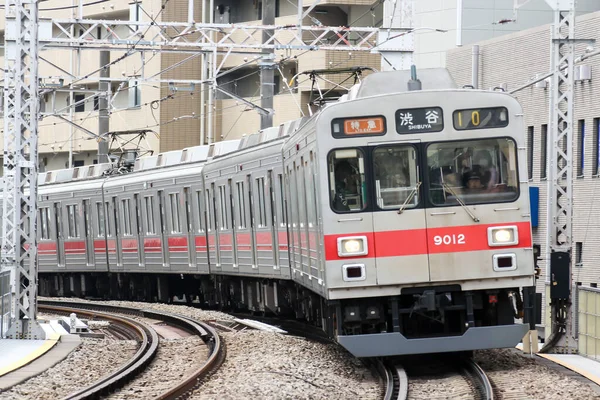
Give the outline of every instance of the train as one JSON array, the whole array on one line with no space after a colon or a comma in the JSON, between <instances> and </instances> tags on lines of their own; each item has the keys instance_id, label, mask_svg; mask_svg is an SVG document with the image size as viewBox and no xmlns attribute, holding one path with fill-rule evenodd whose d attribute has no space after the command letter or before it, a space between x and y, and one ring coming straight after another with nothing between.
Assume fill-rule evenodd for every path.
<instances>
[{"instance_id":1,"label":"train","mask_svg":"<svg viewBox=\"0 0 600 400\"><path fill-rule=\"evenodd\" d=\"M517 100L503 91L459 88L446 69L422 69L417 81L406 71L376 72L367 76L336 101L327 103L313 114L233 140L137 158L129 168L111 162L38 174L38 288L41 295L176 302L295 318L317 326L358 358L463 351L516 346L529 329L530 309L522 304L536 290L527 171L524 115Z\"/></svg>"}]
</instances>

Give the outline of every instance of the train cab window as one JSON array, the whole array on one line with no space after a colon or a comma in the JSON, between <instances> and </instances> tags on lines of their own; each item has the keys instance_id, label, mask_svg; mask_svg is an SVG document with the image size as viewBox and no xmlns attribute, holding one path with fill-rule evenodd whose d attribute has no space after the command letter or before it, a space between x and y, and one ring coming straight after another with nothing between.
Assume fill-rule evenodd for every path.
<instances>
[{"instance_id":1,"label":"train cab window","mask_svg":"<svg viewBox=\"0 0 600 400\"><path fill-rule=\"evenodd\" d=\"M416 155L416 149L411 145L398 145L394 146L382 146L374 150L373 155L376 199L377 205L380 209L397 209L400 207L409 208L416 207L419 202L419 188L420 184L419 180Z\"/></svg>"},{"instance_id":2,"label":"train cab window","mask_svg":"<svg viewBox=\"0 0 600 400\"><path fill-rule=\"evenodd\" d=\"M512 139L506 138L432 143L427 148L427 162L429 177L429 196L432 203L439 206L501 202L507 202L516 200L519 194L516 144Z\"/></svg>"},{"instance_id":3,"label":"train cab window","mask_svg":"<svg viewBox=\"0 0 600 400\"><path fill-rule=\"evenodd\" d=\"M67 205L68 227L68 238L79 238L78 215L78 205Z\"/></svg>"},{"instance_id":4,"label":"train cab window","mask_svg":"<svg viewBox=\"0 0 600 400\"><path fill-rule=\"evenodd\" d=\"M364 160L364 155L361 149L345 149L335 150L330 153L328 157L329 189L332 209L337 213L358 212L364 210L367 204L365 171Z\"/></svg>"}]
</instances>

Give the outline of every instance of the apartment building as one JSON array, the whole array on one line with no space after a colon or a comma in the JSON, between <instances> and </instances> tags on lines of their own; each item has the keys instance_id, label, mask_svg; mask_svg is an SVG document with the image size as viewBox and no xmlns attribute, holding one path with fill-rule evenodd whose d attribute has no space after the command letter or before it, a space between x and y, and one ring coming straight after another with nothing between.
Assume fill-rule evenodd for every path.
<instances>
[{"instance_id":1,"label":"apartment building","mask_svg":"<svg viewBox=\"0 0 600 400\"><path fill-rule=\"evenodd\" d=\"M111 93L109 131L122 132L122 141L131 140L136 131L146 131L142 146L155 152L169 151L200 144L201 138L214 141L238 138L259 129L260 115L237 99L198 85L143 82L140 77L160 76L164 79L201 79L203 67L210 68L212 63L220 65L223 71L234 71L218 78L218 84L240 97L260 105L260 70L257 62L251 62L258 54L233 54L226 58L222 55L213 60L170 52L133 52L120 61L111 65L109 73ZM90 133L98 132L99 101L97 96L100 50L69 51L43 48L39 64L41 86L45 91L42 101L42 110L49 115L43 114L39 122L39 152L41 169L51 170L94 163L97 159L97 142ZM445 51L456 47L459 36L462 45L550 21L551 14L544 0L531 0L517 14L515 23L498 25L492 22L513 17L513 0L404 0L412 4L412 24L415 28L414 59L419 68L442 66L446 64ZM308 104L315 99L319 90L332 98L339 96L354 82L346 74L328 75L326 80L312 81L301 72L320 69L364 66L380 69L381 61L379 54L327 50L323 51L277 51L273 101L275 113L272 123L277 124L310 113ZM87 2L74 0L69 5L60 0L47 0L39 4L40 21L56 18L76 18L81 9L85 19L140 21L188 21L188 0L156 0ZM303 21L305 25L353 26L382 26L384 0L303 0L304 10L318 3ZM212 11L209 0L196 0L193 7L194 21L209 21L213 18L216 23L243 23L257 25L262 24L262 0L214 0ZM297 25L297 0L275 0L275 24L280 25ZM596 0L578 0L578 12L583 13L600 8ZM78 77L72 91L64 90L69 80L61 81L68 73ZM90 37L110 37L110 32L101 30L86 33ZM110 60L114 61L123 56L126 51L110 51ZM0 16L0 35L4 35L5 25L3 12ZM446 33L434 32L427 28L446 29ZM539 51L548 51L545 44Z\"/></svg>"}]
</instances>

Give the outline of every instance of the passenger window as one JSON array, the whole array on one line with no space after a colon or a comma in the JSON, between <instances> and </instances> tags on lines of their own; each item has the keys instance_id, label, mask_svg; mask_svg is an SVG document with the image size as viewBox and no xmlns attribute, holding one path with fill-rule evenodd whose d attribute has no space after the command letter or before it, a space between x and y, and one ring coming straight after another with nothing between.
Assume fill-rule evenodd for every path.
<instances>
[{"instance_id":1,"label":"passenger window","mask_svg":"<svg viewBox=\"0 0 600 400\"><path fill-rule=\"evenodd\" d=\"M78 205L67 205L68 223L68 238L79 238L78 215Z\"/></svg>"},{"instance_id":2,"label":"passenger window","mask_svg":"<svg viewBox=\"0 0 600 400\"><path fill-rule=\"evenodd\" d=\"M364 210L367 204L364 158L363 152L359 149L341 149L333 151L329 154L328 161L329 185L331 205L332 209L339 213L356 212Z\"/></svg>"},{"instance_id":3,"label":"passenger window","mask_svg":"<svg viewBox=\"0 0 600 400\"><path fill-rule=\"evenodd\" d=\"M419 202L419 195L418 190L420 185L419 181L415 147L408 145L400 145L398 146L392 146L378 147L373 153L375 184L375 189L377 206L382 209L412 208L417 206Z\"/></svg>"},{"instance_id":4,"label":"passenger window","mask_svg":"<svg viewBox=\"0 0 600 400\"><path fill-rule=\"evenodd\" d=\"M104 208L103 203L97 201L96 206L96 212L98 217L97 221L98 223L97 228L98 236L101 237L105 236L105 227Z\"/></svg>"}]
</instances>

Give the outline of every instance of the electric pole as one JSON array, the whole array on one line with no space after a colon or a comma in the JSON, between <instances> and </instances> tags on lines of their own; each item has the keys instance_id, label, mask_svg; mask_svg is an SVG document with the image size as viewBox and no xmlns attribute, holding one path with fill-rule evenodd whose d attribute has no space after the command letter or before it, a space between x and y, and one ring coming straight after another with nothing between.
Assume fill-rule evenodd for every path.
<instances>
[{"instance_id":1,"label":"electric pole","mask_svg":"<svg viewBox=\"0 0 600 400\"><path fill-rule=\"evenodd\" d=\"M260 117L261 118L260 129L268 128L273 126L273 113L274 81L274 72L275 68L274 57L274 49L265 49L262 53L262 57L259 63L260 67L260 79L261 107L270 112L267 114L261 114ZM262 0L262 24L266 26L272 26L275 22L275 0ZM263 44L268 44L273 34L273 30L263 30L262 37Z\"/></svg>"},{"instance_id":2,"label":"electric pole","mask_svg":"<svg viewBox=\"0 0 600 400\"><path fill-rule=\"evenodd\" d=\"M37 206L38 144L37 138L39 105L38 88L38 0L15 0L5 2L5 18L6 24L5 35L4 100L4 172L3 231L1 261L1 269L11 271L12 311L7 337L14 339L45 339L45 332L36 320L37 308Z\"/></svg>"}]
</instances>

